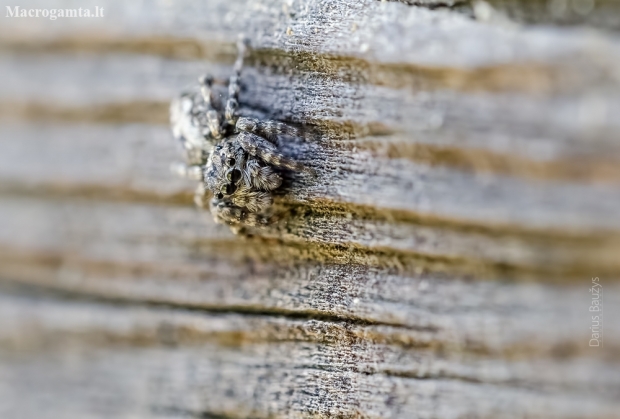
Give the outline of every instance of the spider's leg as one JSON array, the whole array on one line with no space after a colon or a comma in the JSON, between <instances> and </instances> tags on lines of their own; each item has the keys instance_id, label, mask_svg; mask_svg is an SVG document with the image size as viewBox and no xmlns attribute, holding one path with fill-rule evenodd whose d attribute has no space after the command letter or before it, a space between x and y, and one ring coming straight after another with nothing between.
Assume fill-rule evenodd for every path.
<instances>
[{"instance_id":1,"label":"spider's leg","mask_svg":"<svg viewBox=\"0 0 620 419\"><path fill-rule=\"evenodd\" d=\"M297 136L298 132L297 129L276 121L262 121L256 118L240 117L237 122L236 128L240 131L246 131L258 135L267 139L271 142L277 145L277 135L286 135Z\"/></svg>"},{"instance_id":2,"label":"spider's leg","mask_svg":"<svg viewBox=\"0 0 620 419\"><path fill-rule=\"evenodd\" d=\"M205 104L208 109L213 109L212 100L212 86L214 81L214 77L208 74L205 74L199 78L200 90L203 99Z\"/></svg>"},{"instance_id":3,"label":"spider's leg","mask_svg":"<svg viewBox=\"0 0 620 419\"><path fill-rule=\"evenodd\" d=\"M228 95L228 99L225 108L225 120L230 126L234 127L237 119L238 99L240 88L240 79L243 62L246 51L246 42L241 36L237 42L238 54L233 69L233 75L229 78Z\"/></svg>"},{"instance_id":4,"label":"spider's leg","mask_svg":"<svg viewBox=\"0 0 620 419\"><path fill-rule=\"evenodd\" d=\"M214 83L214 77L210 75L204 75L199 78L200 91L203 101L204 102L197 105L198 114L195 118L195 125L202 126L201 133L205 138L212 138L216 140L221 140L223 136L223 132L221 124L220 117L216 108L216 102L212 93L212 87Z\"/></svg>"},{"instance_id":5,"label":"spider's leg","mask_svg":"<svg viewBox=\"0 0 620 419\"><path fill-rule=\"evenodd\" d=\"M184 163L179 162L175 162L170 166L170 170L176 175L183 178L194 180L202 180L203 176L203 168L199 165L188 165Z\"/></svg>"},{"instance_id":6,"label":"spider's leg","mask_svg":"<svg viewBox=\"0 0 620 419\"><path fill-rule=\"evenodd\" d=\"M207 122L211 135L214 139L219 140L223 137L223 135L220 124L220 120L217 111L213 110L208 110L206 114Z\"/></svg>"},{"instance_id":7,"label":"spider's leg","mask_svg":"<svg viewBox=\"0 0 620 419\"><path fill-rule=\"evenodd\" d=\"M237 138L242 148L251 155L259 158L265 162L276 167L279 167L295 171L310 171L301 164L279 153L278 152L276 146L267 140L254 134L247 132L241 132Z\"/></svg>"},{"instance_id":8,"label":"spider's leg","mask_svg":"<svg viewBox=\"0 0 620 419\"><path fill-rule=\"evenodd\" d=\"M270 224L271 220L263 215L249 212L247 209L235 206L224 201L219 201L215 199L211 201L210 209L216 223L222 223L230 225L237 225L242 224L250 226L261 226Z\"/></svg>"}]
</instances>

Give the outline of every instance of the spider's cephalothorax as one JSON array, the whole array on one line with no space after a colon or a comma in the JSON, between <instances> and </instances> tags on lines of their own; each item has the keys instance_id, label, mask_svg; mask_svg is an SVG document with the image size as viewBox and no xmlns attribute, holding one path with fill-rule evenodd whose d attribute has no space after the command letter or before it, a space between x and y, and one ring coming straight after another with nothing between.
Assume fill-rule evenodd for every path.
<instances>
[{"instance_id":1,"label":"spider's cephalothorax","mask_svg":"<svg viewBox=\"0 0 620 419\"><path fill-rule=\"evenodd\" d=\"M207 189L213 195L210 208L215 220L234 226L248 225L252 226L268 224L273 218L270 213L273 202L272 192L281 185L282 179L278 169L306 170L301 164L282 155L277 148L277 137L282 134L293 135L296 130L282 123L237 116L239 87L239 82L245 49L245 41L239 41L239 53L228 86L228 97L224 105L213 92L213 77L205 76L200 78L200 92L185 94L174 100L171 105L171 120L173 135L183 146L186 153L187 164L176 165L175 169L180 175L202 181L196 192L196 202L202 207Z\"/></svg>"}]
</instances>

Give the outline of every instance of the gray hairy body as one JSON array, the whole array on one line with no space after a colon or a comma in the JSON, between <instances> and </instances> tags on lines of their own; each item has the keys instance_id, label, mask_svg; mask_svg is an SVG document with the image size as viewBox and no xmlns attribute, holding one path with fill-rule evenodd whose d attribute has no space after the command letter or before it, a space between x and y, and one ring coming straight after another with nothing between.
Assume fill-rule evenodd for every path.
<instances>
[{"instance_id":1,"label":"gray hairy body","mask_svg":"<svg viewBox=\"0 0 620 419\"><path fill-rule=\"evenodd\" d=\"M186 154L186 163L174 166L175 171L180 175L201 181L196 191L195 202L202 207L209 192L212 196L209 207L216 221L230 225L234 231L239 231L239 225L257 226L269 224L277 219L272 215L273 197L272 192L281 186L283 180L278 170L309 171L304 166L280 153L278 149L278 136L283 135L296 135L297 131L291 127L276 121L266 121L238 116L238 101L240 75L245 51L245 42L239 41L239 53L228 86L228 98L225 105L215 100L212 90L214 79L207 75L199 79L201 91L182 95L171 103L171 122L173 135L182 145Z\"/></svg>"}]
</instances>

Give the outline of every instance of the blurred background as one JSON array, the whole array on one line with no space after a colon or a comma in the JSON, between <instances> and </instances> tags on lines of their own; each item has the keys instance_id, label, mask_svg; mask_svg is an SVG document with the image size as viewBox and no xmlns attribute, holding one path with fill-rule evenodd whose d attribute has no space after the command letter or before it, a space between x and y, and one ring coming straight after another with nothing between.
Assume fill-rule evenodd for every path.
<instances>
[{"instance_id":1,"label":"blurred background","mask_svg":"<svg viewBox=\"0 0 620 419\"><path fill-rule=\"evenodd\" d=\"M197 417L204 418L331 417L454 418L495 417L614 418L620 411L620 38L620 3L612 0L463 1L173 0L0 1L0 418ZM284 143L281 150L318 170L313 184L291 173L277 200L286 220L242 239L193 206L194 183L174 177L168 167L183 156L170 135L168 103L206 71L225 81L230 74L239 32L251 38L251 50L243 72L242 114L283 120L301 129L303 138ZM48 17L13 16L36 9L47 10ZM57 17L80 9L97 17Z\"/></svg>"}]
</instances>

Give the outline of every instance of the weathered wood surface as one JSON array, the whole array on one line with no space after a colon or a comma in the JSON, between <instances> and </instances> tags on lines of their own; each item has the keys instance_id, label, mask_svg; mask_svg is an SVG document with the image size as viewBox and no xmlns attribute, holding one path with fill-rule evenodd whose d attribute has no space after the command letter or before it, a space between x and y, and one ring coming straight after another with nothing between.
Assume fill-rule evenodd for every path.
<instances>
[{"instance_id":1,"label":"weathered wood surface","mask_svg":"<svg viewBox=\"0 0 620 419\"><path fill-rule=\"evenodd\" d=\"M496 9L473 2L385 2L363 1L243 1L123 2L80 2L81 7L106 6L107 18L86 20L3 19L0 28L0 369L0 418L108 417L356 417L431 418L500 417L615 418L620 408L620 121L620 36L616 33L619 9L615 2L595 2L588 14L582 0L558 15L558 1L542 12L537 1L490 2ZM172 177L167 167L179 157L167 128L167 102L206 70L225 80L234 56L234 38L242 31L253 41L240 100L244 114L274 117L301 127L305 138L285 142L282 150L318 170L316 180L292 174L277 201L286 216L282 222L241 240L192 206L192 184ZM605 301L604 347L590 348L590 278L601 277ZM34 1L21 7L65 7L68 1Z\"/></svg>"}]
</instances>

